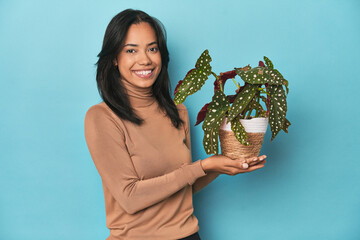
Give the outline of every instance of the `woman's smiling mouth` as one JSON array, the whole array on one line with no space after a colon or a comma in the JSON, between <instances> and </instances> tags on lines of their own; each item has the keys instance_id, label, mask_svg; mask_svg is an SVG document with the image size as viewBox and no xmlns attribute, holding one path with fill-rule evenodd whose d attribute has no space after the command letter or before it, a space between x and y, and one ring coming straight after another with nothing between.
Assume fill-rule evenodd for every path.
<instances>
[{"instance_id":1,"label":"woman's smiling mouth","mask_svg":"<svg viewBox=\"0 0 360 240\"><path fill-rule=\"evenodd\" d=\"M133 70L132 72L137 76L141 78L150 78L152 75L154 69L150 69L152 70Z\"/></svg>"}]
</instances>

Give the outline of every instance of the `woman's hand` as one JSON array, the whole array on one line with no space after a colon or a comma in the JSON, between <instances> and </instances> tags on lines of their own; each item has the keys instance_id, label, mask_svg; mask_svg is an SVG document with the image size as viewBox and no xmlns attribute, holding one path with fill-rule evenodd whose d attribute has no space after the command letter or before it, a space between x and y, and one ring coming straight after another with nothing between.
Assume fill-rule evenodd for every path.
<instances>
[{"instance_id":1,"label":"woman's hand","mask_svg":"<svg viewBox=\"0 0 360 240\"><path fill-rule=\"evenodd\" d=\"M225 156L221 155L214 155L201 161L201 164L205 172L210 172L214 171L222 174L235 175L240 173L244 173L253 171L262 168L266 162L266 154L258 157L247 159L236 159L234 160Z\"/></svg>"}]
</instances>

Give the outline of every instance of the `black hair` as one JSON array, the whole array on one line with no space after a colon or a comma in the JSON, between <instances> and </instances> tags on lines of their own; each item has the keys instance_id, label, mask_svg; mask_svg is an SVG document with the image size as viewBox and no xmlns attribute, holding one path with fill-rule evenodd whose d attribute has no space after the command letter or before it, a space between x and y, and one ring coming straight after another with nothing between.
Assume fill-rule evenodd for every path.
<instances>
[{"instance_id":1,"label":"black hair","mask_svg":"<svg viewBox=\"0 0 360 240\"><path fill-rule=\"evenodd\" d=\"M120 79L120 73L118 69L114 64L114 60L122 49L129 27L133 24L138 24L142 22L149 23L154 30L156 35L162 62L161 70L158 77L152 86L152 91L161 109L165 110L173 125L178 129L184 122L180 117L176 106L170 95L170 81L167 69L169 61L169 54L166 43L166 32L164 27L160 21L139 10L127 9L114 16L107 27L103 42L102 49L98 55L96 79L99 93L102 99L107 105L118 117L132 122L138 125L142 124L144 120L135 114L131 106L123 85Z\"/></svg>"}]
</instances>

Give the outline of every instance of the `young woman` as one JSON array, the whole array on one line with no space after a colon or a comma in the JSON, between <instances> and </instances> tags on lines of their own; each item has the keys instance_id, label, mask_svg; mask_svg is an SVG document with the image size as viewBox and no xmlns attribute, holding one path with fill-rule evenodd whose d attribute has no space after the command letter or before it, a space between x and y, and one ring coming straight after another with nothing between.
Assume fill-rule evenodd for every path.
<instances>
[{"instance_id":1,"label":"young woman","mask_svg":"<svg viewBox=\"0 0 360 240\"><path fill-rule=\"evenodd\" d=\"M198 221L193 213L192 194L204 187L222 173L233 175L263 168L266 156L244 160L233 160L220 155L192 162L191 155L190 130L187 108L182 104L176 106L170 96L170 83L167 70L169 58L163 27L159 21L143 12L129 9L119 13L113 18L106 29L102 49L98 56L96 80L99 92L104 101L89 108L85 118L85 137L93 160L102 180L105 200L107 226L110 230L109 240L122 239L135 240L154 239L158 240L183 239L200 239L198 233Z\"/></svg>"}]
</instances>

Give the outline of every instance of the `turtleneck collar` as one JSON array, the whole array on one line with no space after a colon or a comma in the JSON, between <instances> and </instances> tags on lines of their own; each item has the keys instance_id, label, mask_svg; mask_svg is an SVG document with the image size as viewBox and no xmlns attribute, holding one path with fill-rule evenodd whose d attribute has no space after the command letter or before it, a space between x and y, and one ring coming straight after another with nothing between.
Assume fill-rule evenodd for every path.
<instances>
[{"instance_id":1,"label":"turtleneck collar","mask_svg":"<svg viewBox=\"0 0 360 240\"><path fill-rule=\"evenodd\" d=\"M152 92L152 87L144 87L146 88L139 87L125 80L121 80L125 89L131 105L134 108L138 108L147 107L153 104L156 100Z\"/></svg>"}]
</instances>

